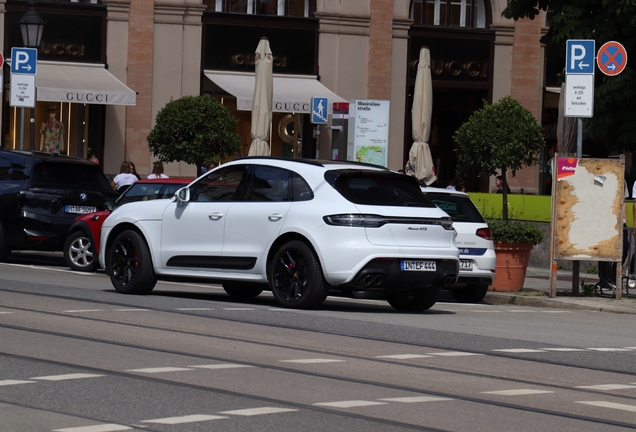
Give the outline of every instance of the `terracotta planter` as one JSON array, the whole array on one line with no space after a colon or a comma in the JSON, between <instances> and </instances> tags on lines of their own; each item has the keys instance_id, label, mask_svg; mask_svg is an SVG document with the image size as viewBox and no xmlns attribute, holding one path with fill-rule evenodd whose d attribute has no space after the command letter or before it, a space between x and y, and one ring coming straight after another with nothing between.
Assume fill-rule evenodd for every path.
<instances>
[{"instance_id":1,"label":"terracotta planter","mask_svg":"<svg viewBox=\"0 0 636 432\"><path fill-rule=\"evenodd\" d=\"M526 243L514 244L502 242L495 242L496 262L496 268L495 279L493 283L489 288L490 291L521 291L523 287L530 254L533 248L533 243Z\"/></svg>"}]
</instances>

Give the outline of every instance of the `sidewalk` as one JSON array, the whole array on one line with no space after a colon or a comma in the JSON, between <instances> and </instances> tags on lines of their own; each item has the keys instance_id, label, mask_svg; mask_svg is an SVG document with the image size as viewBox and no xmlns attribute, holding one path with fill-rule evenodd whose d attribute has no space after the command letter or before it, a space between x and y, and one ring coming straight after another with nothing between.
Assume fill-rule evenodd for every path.
<instances>
[{"instance_id":1,"label":"sidewalk","mask_svg":"<svg viewBox=\"0 0 636 432\"><path fill-rule=\"evenodd\" d=\"M624 291L621 301L608 297L598 297L593 294L583 298L584 292L580 285L583 280L585 284L595 285L598 281L598 275L580 273L579 278L579 296L575 297L572 293L572 270L557 270L557 296L553 298L548 297L550 269L528 267L526 274L523 290L519 292L495 292L489 291L484 298L484 302L492 304L513 304L523 306L548 307L599 311L630 314L636 314L636 288L630 290L630 298Z\"/></svg>"}]
</instances>

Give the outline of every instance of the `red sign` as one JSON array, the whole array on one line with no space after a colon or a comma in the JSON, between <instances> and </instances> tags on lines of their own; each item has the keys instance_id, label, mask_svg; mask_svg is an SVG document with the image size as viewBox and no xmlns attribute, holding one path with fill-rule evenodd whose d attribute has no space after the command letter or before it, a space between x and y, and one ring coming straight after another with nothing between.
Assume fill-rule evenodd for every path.
<instances>
[{"instance_id":1,"label":"red sign","mask_svg":"<svg viewBox=\"0 0 636 432\"><path fill-rule=\"evenodd\" d=\"M0 52L0 67L1 69L4 64L4 58L2 52Z\"/></svg>"},{"instance_id":2,"label":"red sign","mask_svg":"<svg viewBox=\"0 0 636 432\"><path fill-rule=\"evenodd\" d=\"M619 43L615 41L611 41L602 45L597 54L597 64L599 68L605 75L612 76L618 75L625 69L627 62L627 54L625 48Z\"/></svg>"}]
</instances>

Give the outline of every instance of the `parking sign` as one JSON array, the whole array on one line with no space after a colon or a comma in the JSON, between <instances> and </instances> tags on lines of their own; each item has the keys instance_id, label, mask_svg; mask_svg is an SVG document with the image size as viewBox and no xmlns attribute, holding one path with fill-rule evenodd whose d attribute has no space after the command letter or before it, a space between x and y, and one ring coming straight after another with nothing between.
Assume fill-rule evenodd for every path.
<instances>
[{"instance_id":1,"label":"parking sign","mask_svg":"<svg viewBox=\"0 0 636 432\"><path fill-rule=\"evenodd\" d=\"M594 75L595 63L595 40L567 40L566 47L566 74L589 74Z\"/></svg>"}]
</instances>

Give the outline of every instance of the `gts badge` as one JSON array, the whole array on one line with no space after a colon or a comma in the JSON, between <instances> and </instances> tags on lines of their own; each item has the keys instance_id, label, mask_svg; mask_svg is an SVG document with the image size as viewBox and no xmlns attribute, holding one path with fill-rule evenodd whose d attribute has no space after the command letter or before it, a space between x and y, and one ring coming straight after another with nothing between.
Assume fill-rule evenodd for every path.
<instances>
[{"instance_id":1,"label":"gts badge","mask_svg":"<svg viewBox=\"0 0 636 432\"><path fill-rule=\"evenodd\" d=\"M426 231L427 229L427 227L408 227L407 230L420 231Z\"/></svg>"}]
</instances>

